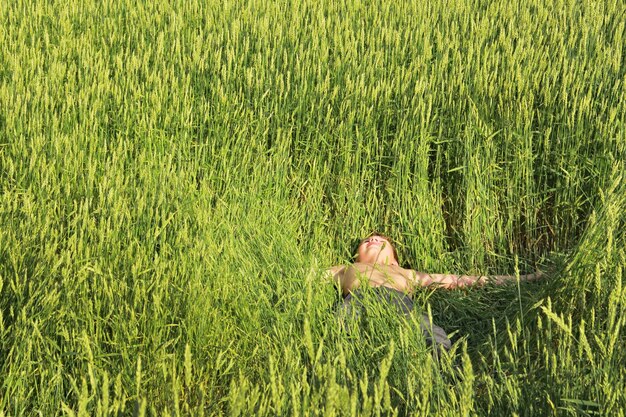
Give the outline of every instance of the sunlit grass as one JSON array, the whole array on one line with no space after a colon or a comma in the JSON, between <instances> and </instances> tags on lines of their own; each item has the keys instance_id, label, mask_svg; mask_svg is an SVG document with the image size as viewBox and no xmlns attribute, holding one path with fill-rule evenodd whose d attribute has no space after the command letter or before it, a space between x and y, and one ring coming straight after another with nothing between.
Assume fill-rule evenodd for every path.
<instances>
[{"instance_id":1,"label":"sunlit grass","mask_svg":"<svg viewBox=\"0 0 626 417\"><path fill-rule=\"evenodd\" d=\"M442 2L249 2L84 2L80 4L3 2L0 10L0 415L585 415L623 415L626 405L624 283L626 210L624 107L624 10L620 1ZM375 229L396 239L402 265L429 272L524 273L539 267L547 273L544 282L447 292L424 290L414 295L416 306L453 335L454 349L438 361L429 353L416 323L404 324L384 315L347 334L336 316L338 291L320 277L324 267L351 261L355 242Z\"/></svg>"}]
</instances>

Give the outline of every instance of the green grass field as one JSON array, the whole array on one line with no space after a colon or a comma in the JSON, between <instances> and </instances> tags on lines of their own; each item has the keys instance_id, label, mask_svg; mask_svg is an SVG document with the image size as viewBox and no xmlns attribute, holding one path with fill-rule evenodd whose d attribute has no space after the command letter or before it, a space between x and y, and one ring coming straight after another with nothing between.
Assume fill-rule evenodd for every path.
<instances>
[{"instance_id":1,"label":"green grass field","mask_svg":"<svg viewBox=\"0 0 626 417\"><path fill-rule=\"evenodd\" d=\"M626 5L623 0L433 1L156 1L29 2L0 0L0 416L230 415L235 416L462 416L624 416L626 412L626 125ZM439 361L433 360L416 323L405 324L383 314L366 327L346 334L336 316L339 292L321 278L324 267L351 262L357 240L377 229L396 239L401 264L421 271L478 274L521 274L541 268L544 281L452 291L423 289L414 296L416 305L453 336L454 348Z\"/></svg>"}]
</instances>

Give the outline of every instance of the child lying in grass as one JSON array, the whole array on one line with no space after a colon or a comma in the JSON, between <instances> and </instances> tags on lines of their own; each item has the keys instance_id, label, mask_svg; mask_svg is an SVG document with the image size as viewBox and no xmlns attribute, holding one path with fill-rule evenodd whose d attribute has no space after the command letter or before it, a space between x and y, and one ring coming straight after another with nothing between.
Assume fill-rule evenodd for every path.
<instances>
[{"instance_id":1,"label":"child lying in grass","mask_svg":"<svg viewBox=\"0 0 626 417\"><path fill-rule=\"evenodd\" d=\"M394 306L400 314L408 316L413 309L413 303L410 297L415 288L427 286L434 286L451 289L476 285L493 284L504 284L508 282L516 282L518 278L512 275L476 276L445 274L431 274L403 268L399 266L397 253L390 239L382 234L374 233L360 242L358 246L355 263L345 266L335 266L327 270L329 276L340 286L344 298L343 307L346 311L361 310L364 293L372 294L376 300ZM425 314L421 319L421 326L428 343L434 345L438 349L442 347L446 349L450 348L451 342L443 329L431 323ZM519 281L534 281L543 275L539 272L534 274L520 275ZM368 285L364 289L361 285Z\"/></svg>"}]
</instances>

